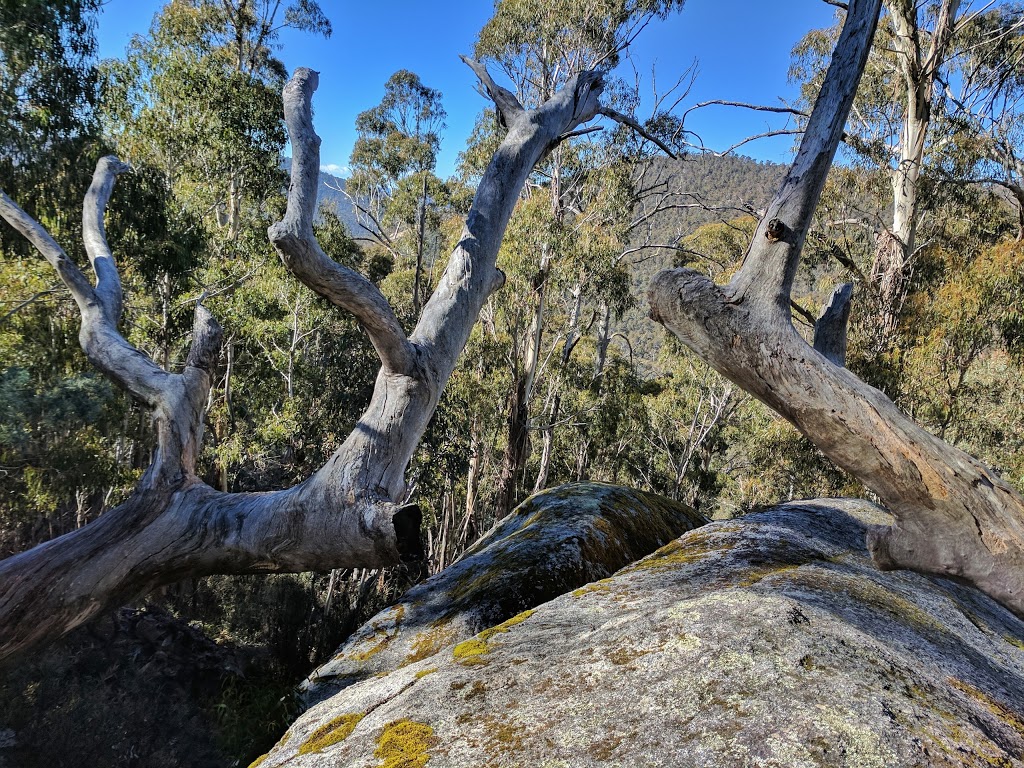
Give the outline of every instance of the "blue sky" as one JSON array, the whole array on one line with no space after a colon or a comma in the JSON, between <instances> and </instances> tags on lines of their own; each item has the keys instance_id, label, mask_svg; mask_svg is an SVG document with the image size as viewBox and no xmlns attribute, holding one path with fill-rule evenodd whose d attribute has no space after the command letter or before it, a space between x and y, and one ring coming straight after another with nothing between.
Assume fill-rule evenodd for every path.
<instances>
[{"instance_id":1,"label":"blue sky","mask_svg":"<svg viewBox=\"0 0 1024 768\"><path fill-rule=\"evenodd\" d=\"M354 143L354 116L379 102L386 79L399 68L415 71L426 85L442 91L448 116L438 170L441 175L450 174L484 100L475 90L476 78L457 56L470 53L477 33L490 16L494 4L489 0L452 0L442 3L390 0L386 2L349 2L321 0L321 5L335 31L329 40L285 32L279 54L289 69L305 65L320 72L320 87L315 98L316 126L322 138L322 165L344 169ZM755 0L689 0L681 13L648 26L634 45L630 55L639 73L647 75L656 63L658 84L666 87L696 60L699 76L683 106L710 99L724 99L770 104L795 97L795 88L786 81L791 48L807 30L831 24L835 10L820 0L787 0L782 4ZM120 58L133 34L145 34L161 0L107 0L97 27L102 58ZM690 116L686 126L698 132L708 146L720 149L782 121L764 114L723 107L709 107ZM793 141L788 137L747 144L741 153L765 160L786 161Z\"/></svg>"}]
</instances>

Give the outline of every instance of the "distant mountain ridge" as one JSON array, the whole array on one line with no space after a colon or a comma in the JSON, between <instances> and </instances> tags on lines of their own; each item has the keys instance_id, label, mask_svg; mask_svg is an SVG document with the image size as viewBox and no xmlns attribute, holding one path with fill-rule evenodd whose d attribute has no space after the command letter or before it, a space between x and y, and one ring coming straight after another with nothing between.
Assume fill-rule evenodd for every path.
<instances>
[{"instance_id":1,"label":"distant mountain ridge","mask_svg":"<svg viewBox=\"0 0 1024 768\"><path fill-rule=\"evenodd\" d=\"M326 207L334 210L353 236L361 232L357 221L355 208L345 194L346 180L321 170L319 176L317 194L317 208ZM291 159L286 157L282 161L281 167L286 171L290 171Z\"/></svg>"},{"instance_id":2,"label":"distant mountain ridge","mask_svg":"<svg viewBox=\"0 0 1024 768\"><path fill-rule=\"evenodd\" d=\"M648 232L653 243L674 243L703 224L718 220L727 220L756 210L767 203L785 171L784 166L756 161L742 156L691 156L680 160L658 159L647 179L665 184L668 189L688 194L685 202L704 202L709 208L677 208L665 211L655 217ZM362 234L353 204L345 194L346 179L320 171L316 205L333 208L353 236ZM673 254L670 249L646 253L648 258L640 260L637 270L639 278L645 281L659 269L672 265ZM285 158L281 167L290 169L290 158Z\"/></svg>"}]
</instances>

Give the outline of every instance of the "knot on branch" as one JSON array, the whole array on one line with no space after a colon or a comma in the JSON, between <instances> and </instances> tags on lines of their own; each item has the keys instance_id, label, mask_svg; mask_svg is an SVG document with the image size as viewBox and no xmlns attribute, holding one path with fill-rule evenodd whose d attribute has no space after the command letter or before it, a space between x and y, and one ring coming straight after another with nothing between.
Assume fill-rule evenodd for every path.
<instances>
[{"instance_id":1,"label":"knot on branch","mask_svg":"<svg viewBox=\"0 0 1024 768\"><path fill-rule=\"evenodd\" d=\"M209 374L213 373L222 343L222 328L210 311L200 303L196 306L193 330L193 339L186 363L187 366L200 369Z\"/></svg>"},{"instance_id":2,"label":"knot on branch","mask_svg":"<svg viewBox=\"0 0 1024 768\"><path fill-rule=\"evenodd\" d=\"M131 166L114 155L103 156L98 162L96 172L116 176L132 170Z\"/></svg>"},{"instance_id":3,"label":"knot on branch","mask_svg":"<svg viewBox=\"0 0 1024 768\"><path fill-rule=\"evenodd\" d=\"M783 239L789 229L785 225L779 218L773 218L768 224L765 234L766 239L770 242L776 242Z\"/></svg>"}]
</instances>

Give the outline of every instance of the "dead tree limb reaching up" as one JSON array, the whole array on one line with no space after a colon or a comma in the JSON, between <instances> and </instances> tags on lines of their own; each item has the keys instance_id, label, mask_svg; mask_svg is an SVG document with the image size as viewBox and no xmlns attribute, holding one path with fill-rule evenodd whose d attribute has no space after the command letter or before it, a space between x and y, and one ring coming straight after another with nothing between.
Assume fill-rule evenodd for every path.
<instances>
[{"instance_id":1,"label":"dead tree limb reaching up","mask_svg":"<svg viewBox=\"0 0 1024 768\"><path fill-rule=\"evenodd\" d=\"M320 141L313 128L311 101L319 79L313 71L299 68L283 90L285 114L294 154L286 215L269 229L269 237L298 279L333 303L353 314L368 334L382 362L371 401L353 431L318 472L296 487L272 493L224 493L207 486L196 474L206 401L220 344L220 327L204 306L197 306L191 352L181 374L165 371L123 337L117 328L121 311L121 284L103 227L104 211L116 178L127 167L111 156L100 160L84 206L84 242L97 279L94 287L46 231L0 192L0 216L31 241L54 268L77 302L82 318L80 341L90 361L149 411L157 425L158 447L152 464L128 500L85 527L0 562L0 659L57 637L98 613L181 578L217 573L290 572L393 565L419 550L419 510L403 502L406 492L405 471L488 296L505 282L495 263L505 229L525 181L539 160L568 134L601 112L602 75L584 71L538 108L526 111L509 92L495 85L481 64L469 62L486 86L508 130L482 178L461 237L436 288L411 335L406 336L387 300L369 280L332 260L321 249L313 233Z\"/></svg>"},{"instance_id":2,"label":"dead tree limb reaching up","mask_svg":"<svg viewBox=\"0 0 1024 768\"><path fill-rule=\"evenodd\" d=\"M868 55L880 9L880 0L854 0L795 160L755 234L742 267L729 284L721 287L691 269L663 271L653 279L649 293L652 315L719 372L784 416L836 463L875 492L896 518L894 526L870 531L867 544L880 568L904 568L966 580L1024 617L1024 499L983 464L920 428L887 398L836 363L839 341L821 343L823 354L807 344L792 326L790 312L791 288L805 237Z\"/></svg>"}]
</instances>

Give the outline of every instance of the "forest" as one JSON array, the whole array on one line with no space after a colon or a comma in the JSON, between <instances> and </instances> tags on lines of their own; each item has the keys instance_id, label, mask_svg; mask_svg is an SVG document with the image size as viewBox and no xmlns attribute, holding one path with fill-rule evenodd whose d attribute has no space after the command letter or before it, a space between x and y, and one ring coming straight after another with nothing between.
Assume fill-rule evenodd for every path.
<instances>
[{"instance_id":1,"label":"forest","mask_svg":"<svg viewBox=\"0 0 1024 768\"><path fill-rule=\"evenodd\" d=\"M329 38L340 13L310 0L169 0L119 60L97 57L101 0L0 0L0 521L0 766L246 766L270 750L308 705L296 688L369 621L427 584L441 584L543 492L573 484L609 484L688 509L689 521L740 521L783 502L835 497L872 501L893 515L894 526L871 524L864 549L881 569L906 569L970 585L1019 626L1024 606L1024 340L1024 6L1007 0L853 0L835 5L833 26L802 31L788 71L800 97L771 105L692 101L686 72L652 103L625 65L631 43L668 16L688 13L683 0L499 0L465 57L486 99L453 176L438 175L438 154L445 137L445 94L402 69L380 84L381 102L358 115L346 179L321 172L316 72L286 69L279 56L281 30ZM687 122L703 109L762 110L794 144L793 167L748 159L744 147L707 146ZM1024 714L989 692L1019 736L1004 765L1024 765ZM549 600L648 555L682 530L544 599ZM1006 633L1019 671L1024 641ZM493 632L511 613L473 629Z\"/></svg>"}]
</instances>

